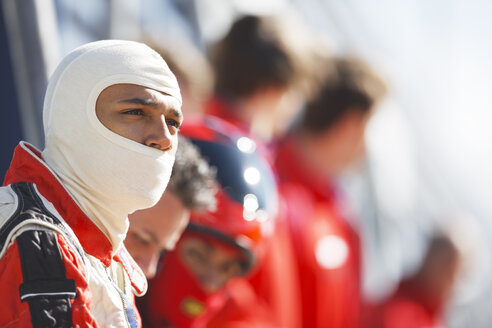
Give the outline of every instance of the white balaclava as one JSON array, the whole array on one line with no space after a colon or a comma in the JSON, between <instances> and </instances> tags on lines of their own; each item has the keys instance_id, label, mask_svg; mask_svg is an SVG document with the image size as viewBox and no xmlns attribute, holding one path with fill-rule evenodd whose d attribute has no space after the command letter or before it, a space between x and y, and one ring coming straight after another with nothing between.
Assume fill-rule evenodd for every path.
<instances>
[{"instance_id":1,"label":"white balaclava","mask_svg":"<svg viewBox=\"0 0 492 328\"><path fill-rule=\"evenodd\" d=\"M163 151L149 147L119 135L111 131L100 122L96 114L96 102L99 95L106 87L116 84L134 84L154 89L176 98L181 104L181 96L176 78L160 55L144 44L130 41L107 40L90 43L78 48L66 56L57 68L49 82L44 103L43 119L45 136L45 148L42 153L42 158L54 172L85 213L109 238L115 252L125 237L129 224L127 216L136 210L153 206L160 198L168 183L174 161L174 151Z\"/></svg>"}]
</instances>

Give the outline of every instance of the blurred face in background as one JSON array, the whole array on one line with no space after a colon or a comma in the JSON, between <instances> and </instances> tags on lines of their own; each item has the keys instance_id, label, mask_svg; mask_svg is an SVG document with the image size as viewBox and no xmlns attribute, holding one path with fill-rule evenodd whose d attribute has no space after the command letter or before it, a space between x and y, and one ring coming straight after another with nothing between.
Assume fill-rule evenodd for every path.
<instances>
[{"instance_id":1,"label":"blurred face in background","mask_svg":"<svg viewBox=\"0 0 492 328\"><path fill-rule=\"evenodd\" d=\"M367 125L371 115L362 113L357 111L353 111L346 114L342 117L332 126L326 130L316 134L313 134L311 139L319 151L316 152L316 162L319 169L330 177L336 176L360 161L364 153L365 147L364 138Z\"/></svg>"},{"instance_id":2,"label":"blurred face in background","mask_svg":"<svg viewBox=\"0 0 492 328\"><path fill-rule=\"evenodd\" d=\"M156 272L159 259L163 250L173 250L189 220L189 210L185 208L183 204L176 195L169 191L165 191L159 202L153 207L135 212L129 216L130 224L128 233L124 243L130 253L145 274L147 278L152 278Z\"/></svg>"},{"instance_id":3,"label":"blurred face in background","mask_svg":"<svg viewBox=\"0 0 492 328\"><path fill-rule=\"evenodd\" d=\"M340 124L343 126L338 130L339 156L339 170L342 171L348 167L359 161L364 153L364 137L368 121L371 116L370 114L365 114L356 111L346 114Z\"/></svg>"},{"instance_id":4,"label":"blurred face in background","mask_svg":"<svg viewBox=\"0 0 492 328\"><path fill-rule=\"evenodd\" d=\"M251 134L265 141L269 141L273 138L278 137L284 134L292 121L298 113L301 106L301 99L298 94L287 88L276 88L270 87L256 92L253 96L249 98L247 102L250 107L256 109L250 123L251 127Z\"/></svg>"},{"instance_id":5,"label":"blurred face in background","mask_svg":"<svg viewBox=\"0 0 492 328\"><path fill-rule=\"evenodd\" d=\"M242 268L241 264L242 256L238 250L233 249L219 241L215 242L210 242L210 238L201 238L196 233L188 237L185 232L177 247L177 250L181 259L186 267L190 270L200 283L205 291L209 293L213 293L224 287L228 280L242 274Z\"/></svg>"}]
</instances>

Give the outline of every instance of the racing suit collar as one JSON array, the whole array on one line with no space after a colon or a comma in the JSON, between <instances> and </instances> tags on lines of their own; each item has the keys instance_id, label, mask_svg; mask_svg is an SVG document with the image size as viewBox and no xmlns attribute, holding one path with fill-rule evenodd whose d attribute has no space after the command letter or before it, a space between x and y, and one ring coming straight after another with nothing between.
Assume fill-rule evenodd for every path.
<instances>
[{"instance_id":1,"label":"racing suit collar","mask_svg":"<svg viewBox=\"0 0 492 328\"><path fill-rule=\"evenodd\" d=\"M7 185L18 182L23 181L34 183L39 191L47 200L51 202L65 221L72 229L76 235L84 249L87 253L97 258L108 267L111 263L112 259L112 246L109 240L105 235L87 216L76 203L63 186L51 170L41 158L40 151L30 144L22 141L15 149L13 158L9 169L7 172L3 185Z\"/></svg>"}]
</instances>

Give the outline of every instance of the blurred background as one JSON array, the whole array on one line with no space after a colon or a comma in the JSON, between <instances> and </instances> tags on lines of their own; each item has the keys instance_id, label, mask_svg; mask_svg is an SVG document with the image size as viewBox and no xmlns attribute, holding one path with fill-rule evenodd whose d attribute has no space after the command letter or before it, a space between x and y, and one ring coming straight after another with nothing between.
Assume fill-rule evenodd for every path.
<instances>
[{"instance_id":1,"label":"blurred background","mask_svg":"<svg viewBox=\"0 0 492 328\"><path fill-rule=\"evenodd\" d=\"M23 139L43 148L42 104L47 80L61 58L78 45L100 39L127 39L144 41L182 58L180 70L189 70L202 78L195 90L197 100L207 89L207 53L209 46L222 37L236 17L246 13L261 14L285 12L328 45L332 54L357 56L371 64L388 82L390 93L371 121L366 135L367 155L365 161L341 178L340 183L355 206L349 210L356 212L363 243L364 294L367 299L376 301L388 295L402 278L411 273L422 259L428 237L435 226L445 225L460 239L465 251L465 265L446 315L448 327L491 327L492 317L488 301L492 296L491 262L492 234L492 175L489 169L492 165L492 64L492 21L489 16L492 3L484 0L469 1L445 0L426 1L294 0L0 0L0 47L1 97L4 107L0 124L0 175L5 175L15 144ZM186 112L200 111L200 103L187 104Z\"/></svg>"}]
</instances>

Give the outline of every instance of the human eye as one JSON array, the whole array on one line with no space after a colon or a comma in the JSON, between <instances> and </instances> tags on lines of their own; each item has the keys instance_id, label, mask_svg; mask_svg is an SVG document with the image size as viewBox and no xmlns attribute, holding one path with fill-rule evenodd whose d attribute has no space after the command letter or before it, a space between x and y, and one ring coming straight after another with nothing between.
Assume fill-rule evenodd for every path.
<instances>
[{"instance_id":1,"label":"human eye","mask_svg":"<svg viewBox=\"0 0 492 328\"><path fill-rule=\"evenodd\" d=\"M145 245L146 246L151 244L151 241L146 237L138 233L132 232L134 239L137 243L141 245Z\"/></svg>"},{"instance_id":2,"label":"human eye","mask_svg":"<svg viewBox=\"0 0 492 328\"><path fill-rule=\"evenodd\" d=\"M169 119L165 121L167 122L167 124L172 127L173 127L177 130L179 130L181 126L181 122L178 121L173 119Z\"/></svg>"},{"instance_id":3,"label":"human eye","mask_svg":"<svg viewBox=\"0 0 492 328\"><path fill-rule=\"evenodd\" d=\"M196 262L201 262L205 261L205 257L203 253L201 251L194 249L189 249L187 252L189 258Z\"/></svg>"},{"instance_id":4,"label":"human eye","mask_svg":"<svg viewBox=\"0 0 492 328\"><path fill-rule=\"evenodd\" d=\"M144 111L141 109L129 109L124 111L123 110L123 114L127 115L138 116L142 116L144 115Z\"/></svg>"}]
</instances>

